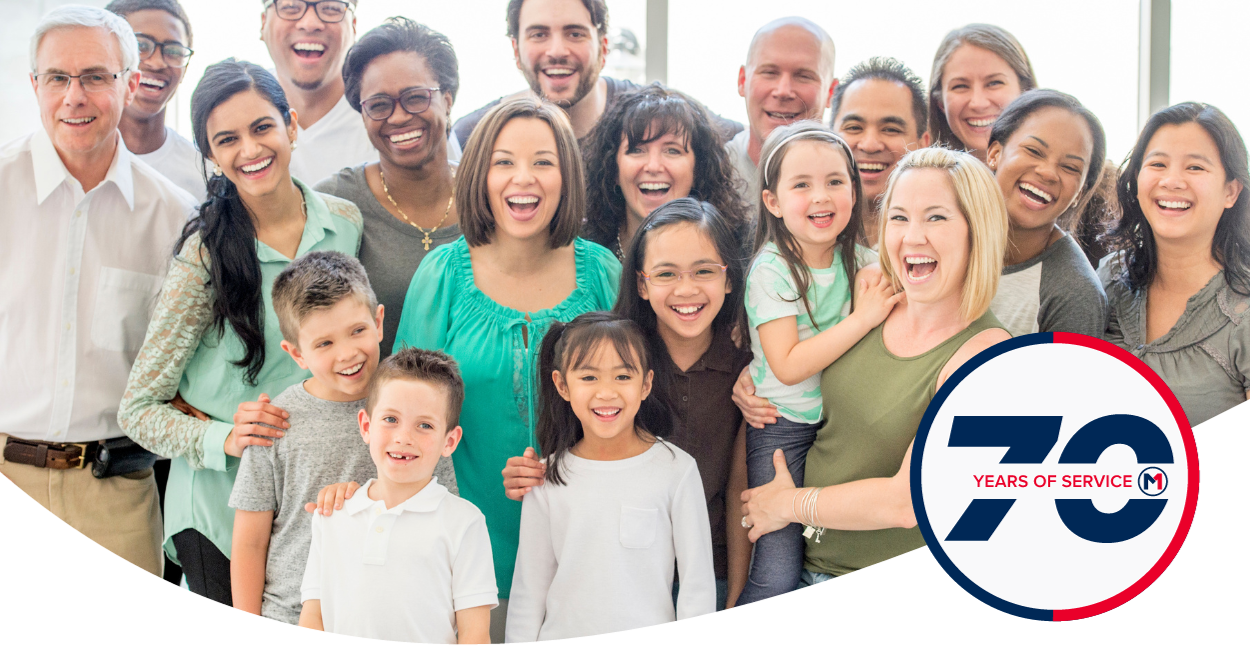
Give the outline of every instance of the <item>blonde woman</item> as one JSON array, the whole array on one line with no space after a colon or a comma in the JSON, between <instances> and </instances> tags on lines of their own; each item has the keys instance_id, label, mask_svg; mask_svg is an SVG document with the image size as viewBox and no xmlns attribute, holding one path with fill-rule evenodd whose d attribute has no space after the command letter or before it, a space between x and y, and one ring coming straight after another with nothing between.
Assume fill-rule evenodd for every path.
<instances>
[{"instance_id":1,"label":"blonde woman","mask_svg":"<svg viewBox=\"0 0 1250 652\"><path fill-rule=\"evenodd\" d=\"M912 440L927 406L941 384L968 359L1010 336L988 309L997 288L1007 234L1007 216L1002 196L990 170L970 154L933 147L912 152L898 164L883 198L879 235L881 272L906 296L882 323L822 373L821 386L825 413L829 415L807 457L805 485L824 488L815 496L821 520L805 524L829 529L807 540L802 585L809 585L874 564L925 545L911 507L908 471ZM792 506L812 489L795 488L781 456L773 456L778 475L773 482L744 493L744 527L750 527L751 540L795 522L802 522ZM759 420L766 411L740 382L735 397L749 422Z\"/></svg>"}]
</instances>

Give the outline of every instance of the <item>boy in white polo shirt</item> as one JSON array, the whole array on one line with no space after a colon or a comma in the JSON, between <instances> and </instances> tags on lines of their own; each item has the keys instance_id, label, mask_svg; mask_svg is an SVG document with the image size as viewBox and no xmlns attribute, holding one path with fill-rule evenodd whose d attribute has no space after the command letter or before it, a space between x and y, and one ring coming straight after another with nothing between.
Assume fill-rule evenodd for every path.
<instances>
[{"instance_id":1,"label":"boy in white polo shirt","mask_svg":"<svg viewBox=\"0 0 1250 652\"><path fill-rule=\"evenodd\" d=\"M465 388L454 361L443 353L409 348L381 362L371 382L365 408L358 415L361 434L377 469L377 478L369 481L332 516L314 515L312 537L302 588L301 626L354 636L421 643L489 643L490 610L498 604L491 549L484 516L472 503L451 494L431 476L439 459L451 455L463 435L458 420Z\"/></svg>"}]
</instances>

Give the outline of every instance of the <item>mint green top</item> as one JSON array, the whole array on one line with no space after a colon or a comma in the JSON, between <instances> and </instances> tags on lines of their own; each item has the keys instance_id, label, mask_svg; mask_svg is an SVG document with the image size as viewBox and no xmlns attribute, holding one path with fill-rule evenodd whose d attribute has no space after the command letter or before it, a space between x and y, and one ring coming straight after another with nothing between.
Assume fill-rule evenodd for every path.
<instances>
[{"instance_id":1,"label":"mint green top","mask_svg":"<svg viewBox=\"0 0 1250 652\"><path fill-rule=\"evenodd\" d=\"M528 445L539 450L535 432L538 406L538 356L542 341L553 321L567 322L586 312L611 310L617 296L621 266L609 249L579 238L574 241L576 288L555 307L527 314L500 305L476 287L468 244L463 237L429 252L412 278L396 336L396 350L411 347L444 351L457 361L466 387L460 420L464 435L452 458L460 494L484 512L489 532L500 599L509 597L519 540L521 502L508 499L504 492L501 473L509 457L522 455Z\"/></svg>"},{"instance_id":2,"label":"mint green top","mask_svg":"<svg viewBox=\"0 0 1250 652\"><path fill-rule=\"evenodd\" d=\"M261 267L264 310L265 361L254 386L244 380L244 368L232 364L244 356L244 347L229 323L220 335L210 325L213 290L209 285L208 258L198 233L189 237L172 261L142 347L133 366L119 410L118 421L128 436L148 450L172 459L164 506L164 549L171 559L178 561L171 537L186 529L197 529L229 558L235 510L227 505L240 460L225 454L223 445L233 426L233 416L241 402L255 401L262 392L274 397L293 384L309 377L280 346L282 338L272 304L272 282L291 260L257 239L256 248ZM354 203L313 191L297 180L306 200L307 217L297 254L329 250L356 255L361 240L362 219ZM213 419L204 422L186 415L167 404L177 394Z\"/></svg>"},{"instance_id":3,"label":"mint green top","mask_svg":"<svg viewBox=\"0 0 1250 652\"><path fill-rule=\"evenodd\" d=\"M753 260L747 279L746 306L753 359L749 368L758 396L769 399L784 418L797 423L816 424L823 416L819 375L815 374L794 385L786 385L776 378L766 360L758 332L759 325L787 317L796 317L799 341L803 341L837 324L851 313L851 279L846 278L840 252L835 248L832 264L826 269L808 268L812 279L807 292L807 299L814 314L809 314L798 293L797 285L775 244L768 242ZM876 260L875 252L863 247L857 247L857 268Z\"/></svg>"}]
</instances>

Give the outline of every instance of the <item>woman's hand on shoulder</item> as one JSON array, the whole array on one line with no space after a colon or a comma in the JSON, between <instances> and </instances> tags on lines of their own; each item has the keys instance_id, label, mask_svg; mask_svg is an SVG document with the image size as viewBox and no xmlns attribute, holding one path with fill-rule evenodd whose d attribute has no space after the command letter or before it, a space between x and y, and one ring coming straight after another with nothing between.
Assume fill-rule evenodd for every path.
<instances>
[{"instance_id":1,"label":"woman's hand on shoulder","mask_svg":"<svg viewBox=\"0 0 1250 652\"><path fill-rule=\"evenodd\" d=\"M305 504L305 511L315 514L318 510L325 516L330 516L334 511L341 510L346 499L350 499L361 485L353 481L333 484L320 489L316 501Z\"/></svg>"},{"instance_id":2,"label":"woman's hand on shoulder","mask_svg":"<svg viewBox=\"0 0 1250 652\"><path fill-rule=\"evenodd\" d=\"M733 388L732 399L742 412L745 421L754 428L762 428L766 425L775 423L780 414L767 399L755 396L755 386L751 378L748 366L743 369Z\"/></svg>"},{"instance_id":3,"label":"woman's hand on shoulder","mask_svg":"<svg viewBox=\"0 0 1250 652\"><path fill-rule=\"evenodd\" d=\"M939 377L937 387L941 386L955 371L978 354L999 343L1011 339L1011 335L1006 331L1000 328L992 328L978 333L961 346L943 368Z\"/></svg>"},{"instance_id":4,"label":"woman's hand on shoulder","mask_svg":"<svg viewBox=\"0 0 1250 652\"><path fill-rule=\"evenodd\" d=\"M543 484L546 467L545 463L538 459L535 450L528 446L523 456L510 457L502 471L505 493L509 499L519 501L536 486Z\"/></svg>"},{"instance_id":5,"label":"woman's hand on shoulder","mask_svg":"<svg viewBox=\"0 0 1250 652\"><path fill-rule=\"evenodd\" d=\"M262 393L256 402L241 402L233 418L234 425L224 444L226 454L235 457L241 457L244 448L251 445L272 446L273 440L284 436L284 430L291 426L286 420L289 416L288 412L271 404L269 395Z\"/></svg>"}]
</instances>

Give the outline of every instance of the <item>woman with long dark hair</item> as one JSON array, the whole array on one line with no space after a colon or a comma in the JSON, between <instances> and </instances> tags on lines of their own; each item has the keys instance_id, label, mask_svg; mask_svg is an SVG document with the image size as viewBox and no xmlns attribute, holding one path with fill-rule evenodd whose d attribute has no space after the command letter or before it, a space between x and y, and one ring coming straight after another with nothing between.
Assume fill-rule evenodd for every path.
<instances>
[{"instance_id":1,"label":"woman with long dark hair","mask_svg":"<svg viewBox=\"0 0 1250 652\"><path fill-rule=\"evenodd\" d=\"M192 591L226 604L231 604L229 561L235 511L227 504L244 447L267 444L287 426L285 412L266 403L265 394L274 395L310 376L279 348L282 338L271 302L272 279L294 258L312 250L332 250L355 255L361 239L361 216L353 203L315 192L289 175L289 164L296 137L296 117L275 77L256 64L229 59L209 67L192 97L192 119L196 144L214 166L207 184L209 196L180 238L144 343L131 373L117 418L124 431L143 447L173 460L165 502L165 551L182 566ZM178 396L202 415L198 420L169 403Z\"/></svg>"},{"instance_id":2,"label":"woman with long dark hair","mask_svg":"<svg viewBox=\"0 0 1250 652\"><path fill-rule=\"evenodd\" d=\"M1250 398L1250 323L1245 314L1250 305L1250 199L1244 189L1250 184L1246 145L1232 122L1217 107L1197 103L1182 103L1158 111L1146 124L1120 176L1116 191L1124 216L1109 237L1114 253L1104 258L1098 270L1109 300L1110 316L1105 338L1134 354L1155 370L1175 393L1193 426L1197 425Z\"/></svg>"},{"instance_id":3,"label":"woman with long dark hair","mask_svg":"<svg viewBox=\"0 0 1250 652\"><path fill-rule=\"evenodd\" d=\"M652 211L669 201L689 196L713 205L731 227L739 240L749 246L747 209L735 187L735 173L724 147L723 137L713 125L705 108L689 96L656 83L624 96L606 111L594 130L588 137L583 150L587 182L585 238L611 249L620 258L624 258L624 247Z\"/></svg>"}]
</instances>

